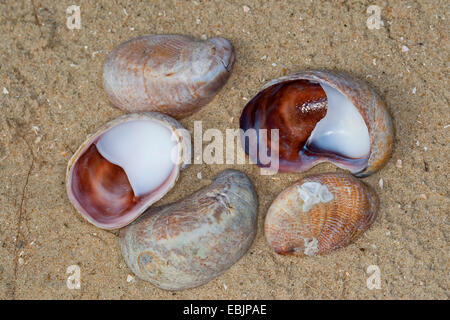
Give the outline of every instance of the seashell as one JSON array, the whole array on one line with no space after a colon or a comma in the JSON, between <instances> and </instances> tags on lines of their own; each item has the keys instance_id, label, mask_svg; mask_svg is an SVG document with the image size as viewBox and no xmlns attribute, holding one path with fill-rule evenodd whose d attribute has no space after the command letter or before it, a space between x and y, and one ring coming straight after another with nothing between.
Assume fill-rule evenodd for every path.
<instances>
[{"instance_id":1,"label":"seashell","mask_svg":"<svg viewBox=\"0 0 450 320\"><path fill-rule=\"evenodd\" d=\"M87 139L74 154L68 163L66 179L66 186L69 199L82 216L97 227L105 229L113 229L120 228L132 222L153 203L163 197L174 185L179 175L180 169L186 165L186 156L190 156L190 137L187 131L175 120L166 115L155 112L125 115L108 123Z\"/></svg>"},{"instance_id":2,"label":"seashell","mask_svg":"<svg viewBox=\"0 0 450 320\"><path fill-rule=\"evenodd\" d=\"M255 163L262 167L269 167L281 172L302 172L321 162L327 161L350 171L358 177L365 177L380 169L388 160L392 152L394 132L391 118L384 103L371 87L365 83L344 73L314 70L299 72L273 80L266 84L259 93L246 104L240 119L240 127L245 131L249 129L268 129L267 137L261 134L257 142L251 142L242 135L242 140L245 151ZM279 129L279 144L276 143L276 136L272 138L273 129ZM276 166L272 165L274 161L279 161ZM259 150L256 154L255 143ZM269 146L274 149L269 152Z\"/></svg>"},{"instance_id":3,"label":"seashell","mask_svg":"<svg viewBox=\"0 0 450 320\"><path fill-rule=\"evenodd\" d=\"M345 173L324 173L309 176L298 181L280 193L270 206L265 221L265 235L269 245L276 253L313 256L327 253L347 245L356 237L368 229L375 219L378 206L378 198L373 190L353 176Z\"/></svg>"},{"instance_id":4,"label":"seashell","mask_svg":"<svg viewBox=\"0 0 450 320\"><path fill-rule=\"evenodd\" d=\"M115 106L128 112L157 111L168 114L176 118L180 118L190 115L211 101L226 82L230 76L234 61L234 53L233 48L229 41L223 38L212 38L204 41L183 35L148 35L132 39L121 44L110 53L106 62L103 75L103 81L104 87L111 101Z\"/></svg>"},{"instance_id":5,"label":"seashell","mask_svg":"<svg viewBox=\"0 0 450 320\"><path fill-rule=\"evenodd\" d=\"M257 210L257 197L251 182L245 174L234 170L225 170L216 177L212 184L177 202L164 206L150 209L136 221L125 228L121 230L119 241L123 256L128 266L138 277L166 290L177 290L190 288L202 285L223 273L239 259L249 248L256 234Z\"/></svg>"}]
</instances>

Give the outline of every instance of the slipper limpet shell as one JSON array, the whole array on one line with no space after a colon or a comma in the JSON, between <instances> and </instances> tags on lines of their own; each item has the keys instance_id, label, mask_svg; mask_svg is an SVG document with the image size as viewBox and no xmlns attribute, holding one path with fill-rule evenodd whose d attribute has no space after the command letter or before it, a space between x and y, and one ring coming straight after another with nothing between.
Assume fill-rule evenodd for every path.
<instances>
[{"instance_id":1,"label":"slipper limpet shell","mask_svg":"<svg viewBox=\"0 0 450 320\"><path fill-rule=\"evenodd\" d=\"M133 221L152 204L160 199L175 185L182 167L186 166L189 161L184 161L186 155L190 155L190 138L188 132L174 119L164 114L155 112L147 112L136 114L129 114L109 122L92 135L82 144L69 161L66 177L66 187L69 199L82 216L97 227L105 229L115 229L123 227Z\"/></svg>"},{"instance_id":2,"label":"slipper limpet shell","mask_svg":"<svg viewBox=\"0 0 450 320\"><path fill-rule=\"evenodd\" d=\"M341 72L312 70L299 72L276 79L266 84L259 93L246 104L240 119L240 127L245 133L249 128L261 132L261 128L268 131L266 136L262 135L256 144L242 137L243 146L252 161L262 167L271 168L280 172L302 172L321 162L328 161L341 168L349 170L358 177L365 177L380 169L391 156L394 137L392 121L385 104L372 88L362 81ZM274 142L278 155L278 166L273 166L271 157L272 129L278 129L279 143Z\"/></svg>"},{"instance_id":3,"label":"slipper limpet shell","mask_svg":"<svg viewBox=\"0 0 450 320\"><path fill-rule=\"evenodd\" d=\"M178 290L190 288L205 284L223 273L247 252L256 234L257 212L257 197L252 184L248 177L243 173L235 170L225 170L216 177L212 184L177 202L163 206L150 209L134 222L125 228L121 230L119 241L123 256L128 266L138 277L166 290Z\"/></svg>"},{"instance_id":4,"label":"slipper limpet shell","mask_svg":"<svg viewBox=\"0 0 450 320\"><path fill-rule=\"evenodd\" d=\"M226 82L230 76L234 61L234 50L229 41L223 38L214 38L203 40L184 35L170 35L148 35L135 38L122 43L109 54L104 68L103 77L104 88L113 104L117 107L129 112L156 111L164 113L178 119L185 117L193 113L211 101Z\"/></svg>"}]
</instances>

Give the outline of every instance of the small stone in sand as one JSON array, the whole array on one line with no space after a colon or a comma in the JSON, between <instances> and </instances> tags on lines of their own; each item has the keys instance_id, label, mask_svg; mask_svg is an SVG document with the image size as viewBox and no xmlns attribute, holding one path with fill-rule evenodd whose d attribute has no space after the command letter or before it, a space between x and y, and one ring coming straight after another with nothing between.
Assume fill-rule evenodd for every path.
<instances>
[{"instance_id":1,"label":"small stone in sand","mask_svg":"<svg viewBox=\"0 0 450 320\"><path fill-rule=\"evenodd\" d=\"M136 282L135 277L133 275L129 274L127 276L127 281L128 283L135 282Z\"/></svg>"},{"instance_id":2,"label":"small stone in sand","mask_svg":"<svg viewBox=\"0 0 450 320\"><path fill-rule=\"evenodd\" d=\"M199 172L198 171L197 176L198 179L202 179L202 174L203 173Z\"/></svg>"},{"instance_id":3,"label":"small stone in sand","mask_svg":"<svg viewBox=\"0 0 450 320\"><path fill-rule=\"evenodd\" d=\"M403 45L402 48L402 52L408 52L409 50L409 48L405 45Z\"/></svg>"},{"instance_id":4,"label":"small stone in sand","mask_svg":"<svg viewBox=\"0 0 450 320\"><path fill-rule=\"evenodd\" d=\"M4 86L3 89L3 94L7 95L8 93L9 95L9 92Z\"/></svg>"},{"instance_id":5,"label":"small stone in sand","mask_svg":"<svg viewBox=\"0 0 450 320\"><path fill-rule=\"evenodd\" d=\"M402 168L402 160L400 159L399 158L396 162L396 167L398 168Z\"/></svg>"},{"instance_id":6,"label":"small stone in sand","mask_svg":"<svg viewBox=\"0 0 450 320\"><path fill-rule=\"evenodd\" d=\"M383 189L384 183L383 179L381 178L380 178L379 182L379 186L382 190Z\"/></svg>"},{"instance_id":7,"label":"small stone in sand","mask_svg":"<svg viewBox=\"0 0 450 320\"><path fill-rule=\"evenodd\" d=\"M243 9L245 13L248 13L250 11L250 7L246 6L248 5L243 5Z\"/></svg>"}]
</instances>

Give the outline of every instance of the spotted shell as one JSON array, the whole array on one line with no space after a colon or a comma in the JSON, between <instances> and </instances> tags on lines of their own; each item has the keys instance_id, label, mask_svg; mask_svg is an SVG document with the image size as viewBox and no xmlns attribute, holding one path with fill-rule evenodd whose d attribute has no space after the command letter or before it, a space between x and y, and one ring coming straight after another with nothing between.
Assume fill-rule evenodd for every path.
<instances>
[{"instance_id":1,"label":"spotted shell","mask_svg":"<svg viewBox=\"0 0 450 320\"><path fill-rule=\"evenodd\" d=\"M249 248L256 234L257 208L257 198L252 183L246 175L238 171L232 170L225 170L218 175L212 184L177 202L164 206L150 209L132 224L121 230L119 241L123 256L128 266L138 277L166 290L178 290L190 288L202 285L223 273L239 259Z\"/></svg>"},{"instance_id":2,"label":"spotted shell","mask_svg":"<svg viewBox=\"0 0 450 320\"><path fill-rule=\"evenodd\" d=\"M368 229L375 219L378 206L378 199L374 191L368 186L350 174L340 173L322 173L301 179L286 189L274 200L269 209L265 221L265 235L270 247L277 253L281 254L304 255L311 256L324 254L348 245L353 239Z\"/></svg>"},{"instance_id":3,"label":"spotted shell","mask_svg":"<svg viewBox=\"0 0 450 320\"><path fill-rule=\"evenodd\" d=\"M121 44L109 54L104 68L103 79L104 87L111 101L115 106L128 112L157 111L165 113L179 119L191 114L210 102L229 78L233 66L234 58L233 48L229 41L223 38L212 38L204 41L183 35L147 35L132 39Z\"/></svg>"}]
</instances>

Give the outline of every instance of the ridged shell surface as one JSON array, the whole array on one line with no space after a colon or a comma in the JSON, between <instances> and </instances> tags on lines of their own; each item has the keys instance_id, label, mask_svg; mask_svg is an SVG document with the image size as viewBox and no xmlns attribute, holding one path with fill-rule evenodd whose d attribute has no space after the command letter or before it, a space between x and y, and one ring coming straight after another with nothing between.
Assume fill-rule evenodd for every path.
<instances>
[{"instance_id":1,"label":"ridged shell surface","mask_svg":"<svg viewBox=\"0 0 450 320\"><path fill-rule=\"evenodd\" d=\"M265 235L270 247L279 254L285 254L313 256L327 253L347 245L356 237L369 228L375 219L378 206L377 196L371 188L350 174L340 173L324 173L310 176L298 181L286 189L274 200L269 209L265 221Z\"/></svg>"},{"instance_id":2,"label":"ridged shell surface","mask_svg":"<svg viewBox=\"0 0 450 320\"><path fill-rule=\"evenodd\" d=\"M119 108L129 112L150 111L160 111L178 119L190 115L212 100L230 76L234 60L234 53L233 48L229 41L223 38L212 38L204 41L183 35L148 35L132 39L123 43L113 50L108 57L104 68L103 79L104 87L112 103Z\"/></svg>"},{"instance_id":3,"label":"ridged shell surface","mask_svg":"<svg viewBox=\"0 0 450 320\"><path fill-rule=\"evenodd\" d=\"M149 210L132 224L121 230L120 239L120 245L124 259L129 267L138 277L166 290L179 290L199 286L208 282L223 273L241 257L249 248L256 234L257 208L257 197L251 182L245 174L234 170L225 170L218 175L212 184L175 203Z\"/></svg>"}]
</instances>

